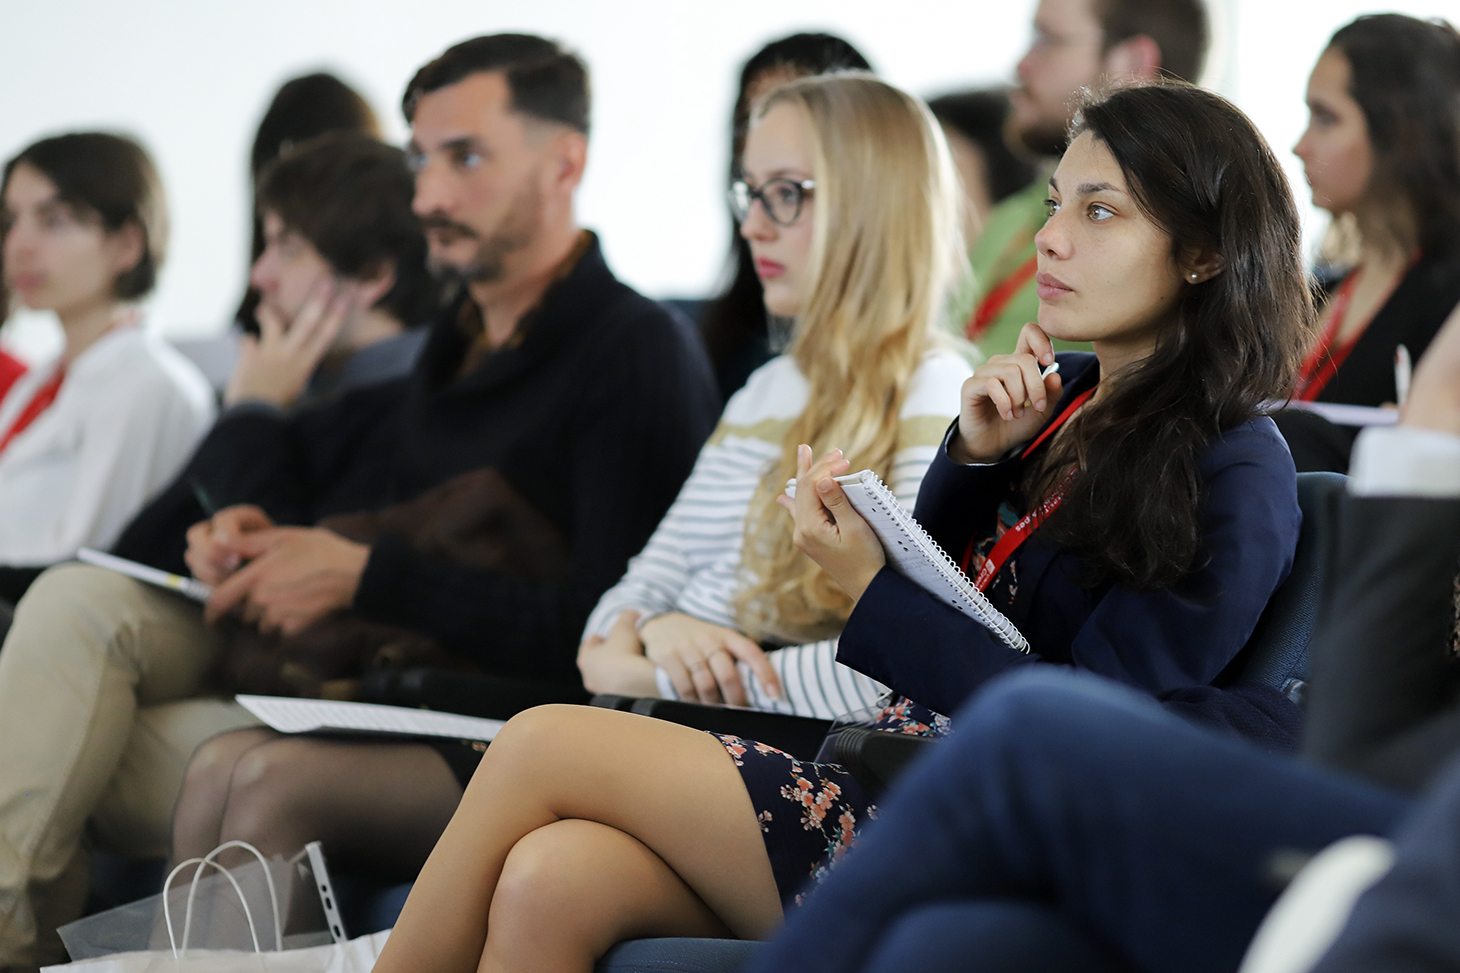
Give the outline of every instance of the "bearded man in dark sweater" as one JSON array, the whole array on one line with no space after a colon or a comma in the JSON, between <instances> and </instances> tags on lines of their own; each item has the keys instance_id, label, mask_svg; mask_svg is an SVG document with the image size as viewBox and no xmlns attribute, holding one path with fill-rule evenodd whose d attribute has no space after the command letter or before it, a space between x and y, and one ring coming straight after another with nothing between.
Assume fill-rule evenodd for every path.
<instances>
[{"instance_id":1,"label":"bearded man in dark sweater","mask_svg":"<svg viewBox=\"0 0 1460 973\"><path fill-rule=\"evenodd\" d=\"M719 409L708 364L691 331L611 276L594 236L577 227L572 205L587 153L588 87L585 66L551 42L521 34L464 41L421 70L405 94L417 180L416 202L434 262L462 277L465 293L430 335L414 374L400 384L383 440L393 452L382 485L383 502L407 501L477 470L490 469L507 501L497 515L516 510L562 546L561 571L513 572L461 563L385 532L366 544L324 527L275 523L278 496L306 497L315 485L281 470L254 504L229 507L189 531L188 565L216 589L204 613L176 596L90 566L66 565L43 574L20 603L0 661L0 967L29 967L55 958L54 927L79 915L85 884L84 830L109 849L138 856L164 851L185 765L200 741L210 740L190 766L174 829L176 851L234 836L260 839L268 852L323 839L333 859L407 874L423 859L460 797L462 764L434 747L278 737L258 728L224 733L254 722L230 700L202 698L228 641L214 622L227 618L287 637L341 612L418 631L448 653L485 670L577 681L573 659L584 616L647 538L675 495Z\"/></svg>"}]
</instances>

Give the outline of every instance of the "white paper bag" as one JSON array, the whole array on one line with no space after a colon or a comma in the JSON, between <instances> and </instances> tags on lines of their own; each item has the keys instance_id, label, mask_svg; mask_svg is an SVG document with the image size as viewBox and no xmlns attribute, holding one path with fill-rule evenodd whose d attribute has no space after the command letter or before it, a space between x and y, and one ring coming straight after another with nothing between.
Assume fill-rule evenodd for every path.
<instances>
[{"instance_id":1,"label":"white paper bag","mask_svg":"<svg viewBox=\"0 0 1460 973\"><path fill-rule=\"evenodd\" d=\"M387 930L341 943L298 949L257 953L231 950L189 950L183 957L175 958L170 950L125 953L58 966L46 967L41 971L78 971L82 973L370 973L389 934Z\"/></svg>"}]
</instances>

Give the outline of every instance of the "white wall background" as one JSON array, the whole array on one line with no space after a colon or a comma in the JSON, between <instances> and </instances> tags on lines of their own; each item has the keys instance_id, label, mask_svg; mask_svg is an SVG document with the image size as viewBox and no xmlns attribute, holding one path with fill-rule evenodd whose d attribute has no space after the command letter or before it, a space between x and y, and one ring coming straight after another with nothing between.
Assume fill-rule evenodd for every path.
<instances>
[{"instance_id":1,"label":"white wall background","mask_svg":"<svg viewBox=\"0 0 1460 973\"><path fill-rule=\"evenodd\" d=\"M923 96L1008 79L1028 40L1035 0L780 0L745 0L733 5L691 0L541 0L489 3L464 0L62 0L27 4L7 2L5 54L0 59L0 156L8 157L38 136L85 128L115 129L140 138L158 161L173 214L173 246L148 314L155 327L176 338L218 334L242 291L247 260L247 154L255 126L278 84L292 76L324 67L362 89L397 142L406 136L397 106L403 86L417 67L460 38L504 30L535 32L560 39L586 57L594 74L595 100L590 166L579 201L583 222L601 231L609 259L621 277L652 296L702 295L712 291L724 262L729 226L722 199L729 116L739 64L763 42L796 30L824 28L857 44L886 79ZM1219 34L1207 81L1248 111L1285 161L1304 200L1301 171L1288 151L1307 120L1302 95L1307 73L1333 29L1372 6L1360 0L1210 0ZM55 339L44 316L20 312L0 337L31 355L44 354ZM1388 9L1460 20L1460 0L1403 0Z\"/></svg>"}]
</instances>

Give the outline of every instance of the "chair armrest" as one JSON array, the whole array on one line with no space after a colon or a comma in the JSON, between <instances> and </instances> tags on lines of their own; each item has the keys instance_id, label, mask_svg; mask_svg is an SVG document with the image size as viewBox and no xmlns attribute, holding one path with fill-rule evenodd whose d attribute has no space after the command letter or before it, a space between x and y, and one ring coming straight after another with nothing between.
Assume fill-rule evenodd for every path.
<instances>
[{"instance_id":1,"label":"chair armrest","mask_svg":"<svg viewBox=\"0 0 1460 973\"><path fill-rule=\"evenodd\" d=\"M638 701L638 697L627 696L614 694L596 694L591 699L589 705L597 707L623 711L632 711L633 704Z\"/></svg>"},{"instance_id":2,"label":"chair armrest","mask_svg":"<svg viewBox=\"0 0 1460 973\"><path fill-rule=\"evenodd\" d=\"M427 709L492 719L508 719L527 708L550 703L587 704L591 697L585 689L565 684L443 669L424 668L401 670L372 670L364 676L361 686L361 701L391 705Z\"/></svg>"},{"instance_id":3,"label":"chair armrest","mask_svg":"<svg viewBox=\"0 0 1460 973\"><path fill-rule=\"evenodd\" d=\"M623 710L699 729L738 736L773 746L803 760L813 760L832 725L830 721L761 711L738 707L720 706L650 698L633 699L609 694L593 697L593 705Z\"/></svg>"},{"instance_id":4,"label":"chair armrest","mask_svg":"<svg viewBox=\"0 0 1460 973\"><path fill-rule=\"evenodd\" d=\"M913 759L937 742L937 738L874 730L863 727L848 727L829 737L818 758L842 765L875 797L887 789Z\"/></svg>"}]
</instances>

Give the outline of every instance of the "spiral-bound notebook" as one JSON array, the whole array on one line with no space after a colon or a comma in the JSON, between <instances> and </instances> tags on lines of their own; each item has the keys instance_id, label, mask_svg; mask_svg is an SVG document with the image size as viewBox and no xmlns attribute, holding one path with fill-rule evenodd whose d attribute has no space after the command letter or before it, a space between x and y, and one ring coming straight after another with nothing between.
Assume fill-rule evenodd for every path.
<instances>
[{"instance_id":1,"label":"spiral-bound notebook","mask_svg":"<svg viewBox=\"0 0 1460 973\"><path fill-rule=\"evenodd\" d=\"M1022 652L1030 652L1029 643L1010 620L995 608L954 561L899 502L873 470L836 477L852 505L874 530L894 568L933 594L982 624L1008 645ZM794 479L787 484L787 495L795 497L795 483Z\"/></svg>"}]
</instances>

